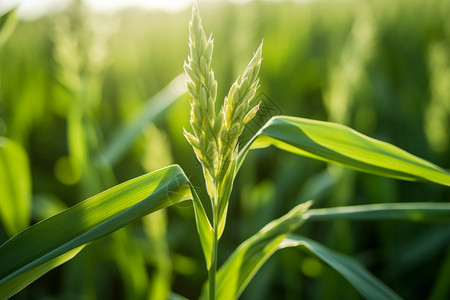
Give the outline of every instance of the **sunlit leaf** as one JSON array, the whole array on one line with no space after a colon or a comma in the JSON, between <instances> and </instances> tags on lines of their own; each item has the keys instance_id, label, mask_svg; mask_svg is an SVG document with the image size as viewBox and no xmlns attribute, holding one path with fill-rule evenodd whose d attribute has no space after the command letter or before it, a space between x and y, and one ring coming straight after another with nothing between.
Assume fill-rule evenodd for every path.
<instances>
[{"instance_id":1,"label":"sunlit leaf","mask_svg":"<svg viewBox=\"0 0 450 300\"><path fill-rule=\"evenodd\" d=\"M360 171L395 178L407 180L426 180L445 185L450 187L450 173L433 164L415 156L393 145L370 138L348 127L339 124L300 118L284 116L279 116L271 119L250 141L242 150L239 156L239 166L241 165L244 157L250 149L266 147L272 145L290 152L324 161L339 164Z\"/></svg>"},{"instance_id":2,"label":"sunlit leaf","mask_svg":"<svg viewBox=\"0 0 450 300\"><path fill-rule=\"evenodd\" d=\"M252 278L269 257L278 250L290 247L299 247L305 249L322 260L336 270L354 286L362 295L368 299L399 299L399 297L388 287L372 275L361 265L356 261L351 258L335 252L318 243L303 237L291 234L292 231L310 217L308 209L310 203L306 203L298 206L281 218L270 223L261 230L239 246L219 270L217 280L217 293L216 297L219 299L237 299ZM201 299L206 299L207 284L205 284Z\"/></svg>"},{"instance_id":3,"label":"sunlit leaf","mask_svg":"<svg viewBox=\"0 0 450 300\"><path fill-rule=\"evenodd\" d=\"M233 299L237 299L249 282L264 263L274 252L278 250L279 245L289 233L299 227L305 221L304 214L312 203L308 202L297 206L284 216L271 222L250 238L241 244L221 267L218 271L217 275L216 298L222 300ZM209 284L205 283L201 299L206 299Z\"/></svg>"},{"instance_id":4,"label":"sunlit leaf","mask_svg":"<svg viewBox=\"0 0 450 300\"><path fill-rule=\"evenodd\" d=\"M9 297L57 265L69 259L74 254L74 250L92 241L108 234L149 213L185 200L192 199L191 186L187 178L179 166L173 165L128 181L103 192L29 228L13 237L0 246L0 298L4 299ZM197 223L199 227L208 227L209 223L202 207L197 207L202 204L194 200ZM202 244L204 244L208 230L199 228ZM18 279L20 275L20 285Z\"/></svg>"},{"instance_id":5,"label":"sunlit leaf","mask_svg":"<svg viewBox=\"0 0 450 300\"><path fill-rule=\"evenodd\" d=\"M211 264L211 260L213 239L213 230L200 199L193 188L191 187L195 216L197 227L198 233L201 241L202 247L206 262L207 268L209 269Z\"/></svg>"},{"instance_id":6,"label":"sunlit leaf","mask_svg":"<svg viewBox=\"0 0 450 300\"><path fill-rule=\"evenodd\" d=\"M229 199L232 191L233 186L233 182L236 175L236 159L232 159L228 171L224 175L223 180L218 186L219 193L217 193L223 197L219 199L218 210L218 238L220 238L222 234L225 227L228 208Z\"/></svg>"}]
</instances>

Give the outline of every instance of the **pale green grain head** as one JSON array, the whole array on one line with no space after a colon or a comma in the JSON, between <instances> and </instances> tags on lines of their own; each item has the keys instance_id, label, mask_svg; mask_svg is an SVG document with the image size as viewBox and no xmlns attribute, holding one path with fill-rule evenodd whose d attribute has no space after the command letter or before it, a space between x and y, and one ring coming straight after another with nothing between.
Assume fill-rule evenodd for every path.
<instances>
[{"instance_id":1,"label":"pale green grain head","mask_svg":"<svg viewBox=\"0 0 450 300\"><path fill-rule=\"evenodd\" d=\"M202 165L209 195L215 207L225 215L228 200L235 174L236 162L238 150L238 138L242 134L244 127L257 113L259 106L255 97L259 82L258 75L262 58L262 44L257 50L254 56L243 73L232 86L219 113L215 113L215 103L217 95L217 83L214 78L214 73L211 67L213 48L213 41L211 37L207 38L202 26L198 8L196 3L194 3L191 20L189 24L189 45L190 51L188 59L184 66L188 79L186 83L189 92L192 98L190 102L191 106L190 121L193 133L184 131L185 136L193 148Z\"/></svg>"}]
</instances>

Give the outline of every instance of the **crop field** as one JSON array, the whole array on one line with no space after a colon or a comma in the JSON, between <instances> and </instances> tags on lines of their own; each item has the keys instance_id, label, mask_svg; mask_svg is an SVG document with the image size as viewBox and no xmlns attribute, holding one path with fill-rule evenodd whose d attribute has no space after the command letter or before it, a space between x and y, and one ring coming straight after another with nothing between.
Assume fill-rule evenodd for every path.
<instances>
[{"instance_id":1,"label":"crop field","mask_svg":"<svg viewBox=\"0 0 450 300\"><path fill-rule=\"evenodd\" d=\"M110 14L92 10L80 0L61 10L32 19L20 18L15 10L0 11L0 299L37 300L76 299L262 299L419 299L442 300L450 298L450 0L258 1L198 1L179 11L148 10L131 7Z\"/></svg>"}]
</instances>

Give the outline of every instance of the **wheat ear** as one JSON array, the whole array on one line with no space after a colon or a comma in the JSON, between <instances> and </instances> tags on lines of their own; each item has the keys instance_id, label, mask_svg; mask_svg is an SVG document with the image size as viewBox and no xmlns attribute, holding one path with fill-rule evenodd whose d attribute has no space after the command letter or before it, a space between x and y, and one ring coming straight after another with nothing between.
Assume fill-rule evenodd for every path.
<instances>
[{"instance_id":1,"label":"wheat ear","mask_svg":"<svg viewBox=\"0 0 450 300\"><path fill-rule=\"evenodd\" d=\"M262 42L242 75L233 84L226 98L219 114L218 119L221 123L220 129L217 133L219 137L219 151L221 155L221 159L219 165L221 169L226 167L237 147L238 138L242 133L246 124L255 116L259 108L259 104L254 103L254 99L259 85L259 80L258 76L262 59ZM216 131L218 126L216 124Z\"/></svg>"},{"instance_id":2,"label":"wheat ear","mask_svg":"<svg viewBox=\"0 0 450 300\"><path fill-rule=\"evenodd\" d=\"M193 134L184 131L185 136L193 147L198 158L204 168L205 174L213 180L215 172L218 166L218 140L214 132L214 127L216 115L215 110L215 104L217 92L217 85L211 65L213 48L213 42L210 36L208 40L202 27L197 5L195 2L192 12L192 18L189 24L189 42L190 54L188 58L188 62L184 64L184 69L189 78L186 83L187 87L192 98L190 103L191 107L191 114L190 123L193 130Z\"/></svg>"},{"instance_id":3,"label":"wheat ear","mask_svg":"<svg viewBox=\"0 0 450 300\"><path fill-rule=\"evenodd\" d=\"M190 123L193 130L192 134L185 130L184 133L189 142L193 147L197 157L201 163L204 171L208 192L211 198L217 198L217 186L225 180L224 176L234 176L234 170L230 170L236 159L238 147L237 142L244 129L245 125L254 117L259 107L254 100L259 83L258 75L262 58L262 43L257 50L244 72L232 86L219 113L215 114L215 104L217 93L217 83L214 78L214 73L211 67L213 48L213 41L211 37L207 39L201 22L197 4L193 3L192 18L189 24L189 43L190 53L188 59L184 66L188 79L186 83L189 92L192 97L191 102Z\"/></svg>"}]
</instances>

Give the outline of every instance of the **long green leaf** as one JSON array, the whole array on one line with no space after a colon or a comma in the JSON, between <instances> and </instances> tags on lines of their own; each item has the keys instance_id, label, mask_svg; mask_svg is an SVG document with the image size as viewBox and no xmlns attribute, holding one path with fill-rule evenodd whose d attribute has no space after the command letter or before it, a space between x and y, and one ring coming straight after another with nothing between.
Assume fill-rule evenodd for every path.
<instances>
[{"instance_id":1,"label":"long green leaf","mask_svg":"<svg viewBox=\"0 0 450 300\"><path fill-rule=\"evenodd\" d=\"M233 299L237 299L249 282L264 263L274 252L278 250L279 245L287 236L292 231L299 227L305 220L304 213L311 206L311 201L297 206L284 216L271 222L250 238L241 244L233 253L218 271L217 275L216 298L222 300ZM208 283L205 283L201 299L206 299L208 292Z\"/></svg>"},{"instance_id":2,"label":"long green leaf","mask_svg":"<svg viewBox=\"0 0 450 300\"><path fill-rule=\"evenodd\" d=\"M191 186L192 197L197 228L206 262L207 269L209 269L211 265L211 261L213 238L213 234L214 236L213 230L200 199L197 194L194 188Z\"/></svg>"},{"instance_id":3,"label":"long green leaf","mask_svg":"<svg viewBox=\"0 0 450 300\"><path fill-rule=\"evenodd\" d=\"M219 299L237 299L252 278L268 258L277 251L289 247L299 247L307 250L318 257L337 271L353 285L362 295L368 299L399 299L400 297L388 287L372 275L361 265L356 261L351 258L335 252L318 243L303 237L297 236L290 233L311 216L307 210L310 204L309 202L298 206L281 218L270 223L261 230L246 241L241 244L218 271L217 280L218 284L216 297ZM207 284L205 284L201 299L206 299L207 289Z\"/></svg>"},{"instance_id":4,"label":"long green leaf","mask_svg":"<svg viewBox=\"0 0 450 300\"><path fill-rule=\"evenodd\" d=\"M361 264L351 258L338 253L314 241L304 237L291 234L279 244L279 249L291 247L299 247L304 249L316 256L338 272L345 278L367 299L371 299L375 300L382 299L400 299L399 296L365 269Z\"/></svg>"},{"instance_id":5,"label":"long green leaf","mask_svg":"<svg viewBox=\"0 0 450 300\"><path fill-rule=\"evenodd\" d=\"M388 143L382 142L366 136L348 127L334 123L284 116L278 116L271 119L250 141L240 152L238 167L242 164L244 157L250 149L266 147L272 145L284 150L294 153L328 162L335 163L360 171L395 178L407 180L427 180L450 187L450 174L441 168Z\"/></svg>"},{"instance_id":6,"label":"long green leaf","mask_svg":"<svg viewBox=\"0 0 450 300\"><path fill-rule=\"evenodd\" d=\"M450 203L388 203L386 204L376 204L352 206L327 208L316 209L312 209L307 212L310 221L323 221L344 219L349 220L360 220L364 221L375 220L391 220L414 221L443 221L450 222Z\"/></svg>"},{"instance_id":7,"label":"long green leaf","mask_svg":"<svg viewBox=\"0 0 450 300\"><path fill-rule=\"evenodd\" d=\"M75 255L74 250L92 241L108 234L149 213L182 201L192 199L193 190L187 178L179 166L173 165L128 181L103 192L29 228L13 237L0 246L0 299L8 298L55 266ZM211 226L199 201L195 194L194 202L197 224L203 248L209 250L207 245L211 237L207 228Z\"/></svg>"},{"instance_id":8,"label":"long green leaf","mask_svg":"<svg viewBox=\"0 0 450 300\"><path fill-rule=\"evenodd\" d=\"M77 254L85 247L81 246L52 259L51 260L36 267L30 269L12 278L6 283L0 286L0 299L6 299L13 295L27 286L34 280L42 276L46 273L74 257Z\"/></svg>"},{"instance_id":9,"label":"long green leaf","mask_svg":"<svg viewBox=\"0 0 450 300\"><path fill-rule=\"evenodd\" d=\"M27 155L23 148L18 144L7 138L0 137L0 193L1 197L0 202L0 219L4 226L7 233L11 236L28 227L29 226L31 210L31 179Z\"/></svg>"}]
</instances>

